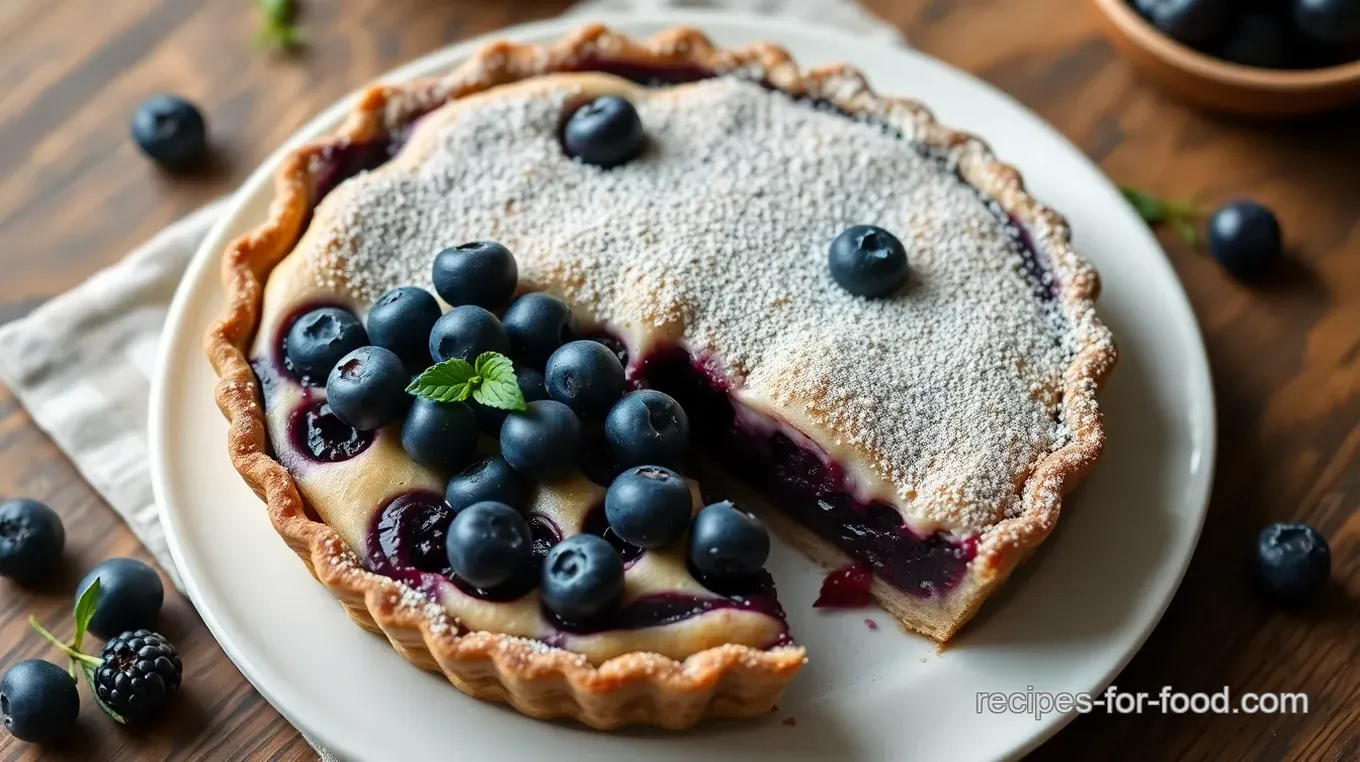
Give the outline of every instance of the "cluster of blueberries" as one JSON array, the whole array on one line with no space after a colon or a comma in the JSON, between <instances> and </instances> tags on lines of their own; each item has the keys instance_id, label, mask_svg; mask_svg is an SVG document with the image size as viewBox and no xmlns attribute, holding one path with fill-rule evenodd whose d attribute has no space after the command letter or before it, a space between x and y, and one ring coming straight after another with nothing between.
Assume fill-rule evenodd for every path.
<instances>
[{"instance_id":1,"label":"cluster of blueberries","mask_svg":"<svg viewBox=\"0 0 1360 762\"><path fill-rule=\"evenodd\" d=\"M1342 63L1360 58L1360 0L1131 0L1133 7L1154 25L1173 39L1213 56L1244 65L1262 68L1312 68Z\"/></svg>"},{"instance_id":2,"label":"cluster of blueberries","mask_svg":"<svg viewBox=\"0 0 1360 762\"><path fill-rule=\"evenodd\" d=\"M75 637L69 644L57 640L33 620L33 628L68 657L84 663L96 701L120 722L140 723L153 719L169 706L182 680L182 664L174 647L165 637L146 629L155 625L163 604L164 590L160 576L149 566L133 558L111 558L90 569L76 586ZM80 702L74 673L44 659L29 659L10 666L0 678L0 720L10 733L21 740L42 743L58 741L74 729ZM0 576L26 586L40 585L54 578L61 564L67 534L58 514L48 506L32 499L16 498L0 502ZM107 641L98 658L80 650L85 632Z\"/></svg>"},{"instance_id":3,"label":"cluster of blueberries","mask_svg":"<svg viewBox=\"0 0 1360 762\"><path fill-rule=\"evenodd\" d=\"M623 469L609 485L604 506L610 529L623 542L646 549L670 546L689 534L689 561L701 575L721 579L759 573L769 553L769 536L759 520L726 501L709 505L694 515L691 488L679 472L688 442L690 420L676 399L654 389L628 390L623 362L604 342L582 338L568 304L549 293L529 292L512 299L518 283L518 267L509 249L494 242L476 242L445 249L435 257L431 275L436 293L452 307L444 313L434 296L421 288L400 287L378 298L363 325L350 311L324 306L301 315L287 331L283 352L292 371L306 380L324 380L332 414L357 430L370 431L401 422L402 447L414 461L451 476L445 496L455 515L447 534L448 561L457 578L479 590L492 590L518 580L533 563L531 530L524 515L534 484L558 481L581 467L588 427L602 427L613 464ZM576 622L597 619L620 602L625 567L614 544L594 534L579 534L554 545L542 563L540 589L545 606L560 619ZM430 364L456 359L471 362L489 351L515 359L514 377L525 402L522 410L503 410L474 400L442 402L408 393L408 382ZM499 455L470 464L482 434L498 439Z\"/></svg>"}]
</instances>

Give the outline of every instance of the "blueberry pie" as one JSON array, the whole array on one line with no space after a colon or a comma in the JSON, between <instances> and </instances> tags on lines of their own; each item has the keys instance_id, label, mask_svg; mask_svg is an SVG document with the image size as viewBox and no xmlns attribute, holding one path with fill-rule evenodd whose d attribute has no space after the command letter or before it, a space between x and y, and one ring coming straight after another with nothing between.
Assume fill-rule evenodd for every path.
<instances>
[{"instance_id":1,"label":"blueberry pie","mask_svg":"<svg viewBox=\"0 0 1360 762\"><path fill-rule=\"evenodd\" d=\"M413 664L442 672L460 690L540 718L568 716L602 729L638 722L680 729L707 717L754 717L768 712L805 661L764 567L773 533L832 570L818 606L878 602L907 629L946 642L1055 526L1063 496L1096 460L1105 439L1094 395L1116 359L1110 335L1093 313L1098 277L1072 250L1065 221L1027 195L1018 175L975 137L940 127L918 103L878 95L847 65L800 71L783 50L768 43L722 51L693 29L674 29L641 43L592 25L549 47L494 43L443 79L369 88L337 134L284 157L269 220L231 245L223 261L228 310L206 337L235 466L266 504L277 531L362 627L381 633Z\"/></svg>"}]
</instances>

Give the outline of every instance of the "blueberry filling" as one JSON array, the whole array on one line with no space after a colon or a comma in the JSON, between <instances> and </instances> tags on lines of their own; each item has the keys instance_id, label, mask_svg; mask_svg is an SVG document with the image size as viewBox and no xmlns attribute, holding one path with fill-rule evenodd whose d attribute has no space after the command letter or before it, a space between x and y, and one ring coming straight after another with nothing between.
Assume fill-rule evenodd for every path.
<instances>
[{"instance_id":1,"label":"blueberry filling","mask_svg":"<svg viewBox=\"0 0 1360 762\"><path fill-rule=\"evenodd\" d=\"M768 591L762 591L743 596L708 598L679 593L658 593L639 598L611 614L606 621L586 623L568 622L545 611L545 616L556 629L569 634L586 635L605 630L637 630L673 624L716 610L733 609L757 612L783 622L785 614L775 598L772 585ZM764 645L773 647L791 642L786 631L780 633L773 642ZM549 639L549 645L563 645Z\"/></svg>"},{"instance_id":2,"label":"blueberry filling","mask_svg":"<svg viewBox=\"0 0 1360 762\"><path fill-rule=\"evenodd\" d=\"M376 526L370 536L370 544L376 543L377 554L370 548L370 559L383 559L394 569L408 569L447 576L451 574L445 548L447 532L453 516L452 510L434 493L406 493L397 497L379 514Z\"/></svg>"},{"instance_id":3,"label":"blueberry filling","mask_svg":"<svg viewBox=\"0 0 1360 762\"><path fill-rule=\"evenodd\" d=\"M312 200L313 208L343 181L362 172L374 169L384 164L397 153L404 144L409 130L365 141L331 143L321 148L317 160L322 168L313 177Z\"/></svg>"},{"instance_id":4,"label":"blueberry filling","mask_svg":"<svg viewBox=\"0 0 1360 762\"><path fill-rule=\"evenodd\" d=\"M875 502L866 504L849 494L846 476L840 468L789 439L785 434L760 432L738 417L717 376L678 347L656 352L641 361L639 373L646 383L675 397L690 414L695 439L719 461L744 464L738 476L775 498L774 502L799 522L907 594L926 598L949 591L960 581L976 551L973 540L953 540L940 532L922 537L909 530L893 507Z\"/></svg>"},{"instance_id":5,"label":"blueberry filling","mask_svg":"<svg viewBox=\"0 0 1360 762\"><path fill-rule=\"evenodd\" d=\"M631 567L645 552L643 548L627 543L618 536L609 525L603 503L588 512L580 529L584 533L600 536L610 542L617 550L626 568Z\"/></svg>"},{"instance_id":6,"label":"blueberry filling","mask_svg":"<svg viewBox=\"0 0 1360 762\"><path fill-rule=\"evenodd\" d=\"M549 550L562 540L562 534L556 523L546 516L532 512L528 517L529 524L533 540L533 554L536 559L541 559L546 556Z\"/></svg>"},{"instance_id":7,"label":"blueberry filling","mask_svg":"<svg viewBox=\"0 0 1360 762\"><path fill-rule=\"evenodd\" d=\"M374 439L374 432L361 432L340 420L325 401L318 401L300 408L291 415L289 425L294 449L315 461L322 462L336 462L353 458L367 449Z\"/></svg>"}]
</instances>

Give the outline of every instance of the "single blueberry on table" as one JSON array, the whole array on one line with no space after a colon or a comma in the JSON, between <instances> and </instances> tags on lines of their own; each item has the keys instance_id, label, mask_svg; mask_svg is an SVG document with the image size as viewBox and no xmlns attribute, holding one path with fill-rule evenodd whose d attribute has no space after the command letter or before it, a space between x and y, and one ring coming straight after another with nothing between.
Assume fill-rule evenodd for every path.
<instances>
[{"instance_id":1,"label":"single blueberry on table","mask_svg":"<svg viewBox=\"0 0 1360 762\"><path fill-rule=\"evenodd\" d=\"M656 390L644 389L627 394L609 410L605 423L605 435L615 462L621 465L659 465L675 468L680 466L688 443L690 427L688 416L678 402L668 395Z\"/></svg>"},{"instance_id":2,"label":"single blueberry on table","mask_svg":"<svg viewBox=\"0 0 1360 762\"><path fill-rule=\"evenodd\" d=\"M577 338L576 323L568 305L556 296L542 292L531 292L522 295L513 301L504 313L502 320L510 339L512 355L516 363L542 369L552 354L564 344Z\"/></svg>"},{"instance_id":3,"label":"single blueberry on table","mask_svg":"<svg viewBox=\"0 0 1360 762\"><path fill-rule=\"evenodd\" d=\"M132 137L143 153L168 170L181 171L189 168L203 160L207 153L207 134L205 121L196 107L179 96L162 94L153 96L141 103L131 118L130 129Z\"/></svg>"},{"instance_id":4,"label":"single blueberry on table","mask_svg":"<svg viewBox=\"0 0 1360 762\"><path fill-rule=\"evenodd\" d=\"M618 606L624 592L624 564L610 542L596 535L579 534L567 538L551 548L544 561L541 574L540 593L544 606L558 617L569 622L587 622L602 616Z\"/></svg>"},{"instance_id":5,"label":"single blueberry on table","mask_svg":"<svg viewBox=\"0 0 1360 762\"><path fill-rule=\"evenodd\" d=\"M322 383L337 363L347 354L370 343L369 337L362 324L352 313L337 307L321 307L310 311L298 317L289 328L285 341L285 354L293 369L311 383Z\"/></svg>"},{"instance_id":6,"label":"single blueberry on table","mask_svg":"<svg viewBox=\"0 0 1360 762\"><path fill-rule=\"evenodd\" d=\"M446 485L445 500L456 514L471 505L487 501L499 502L521 511L527 508L533 485L528 479L514 470L502 457L492 456L474 462L452 477Z\"/></svg>"},{"instance_id":7,"label":"single blueberry on table","mask_svg":"<svg viewBox=\"0 0 1360 762\"><path fill-rule=\"evenodd\" d=\"M422 370L430 365L429 336L436 321L441 317L442 311L435 297L424 289L413 287L399 287L384 294L375 302L368 314L366 324L368 337L373 344L394 351L412 371Z\"/></svg>"},{"instance_id":8,"label":"single blueberry on table","mask_svg":"<svg viewBox=\"0 0 1360 762\"><path fill-rule=\"evenodd\" d=\"M483 352L495 352L508 355L510 351L510 341L503 325L495 315L483 307L472 305L457 306L441 316L435 323L429 335L429 352L435 362L456 358L472 363Z\"/></svg>"},{"instance_id":9,"label":"single blueberry on table","mask_svg":"<svg viewBox=\"0 0 1360 762\"><path fill-rule=\"evenodd\" d=\"M59 740L73 729L79 712L79 697L75 681L65 670L47 661L32 659L13 665L0 678L0 714L4 725L13 736L23 741L42 744Z\"/></svg>"},{"instance_id":10,"label":"single blueberry on table","mask_svg":"<svg viewBox=\"0 0 1360 762\"><path fill-rule=\"evenodd\" d=\"M402 428L401 440L404 450L414 461L437 471L448 473L465 465L473 454L479 433L476 417L469 406L461 402L438 402L425 398L416 398L412 403Z\"/></svg>"},{"instance_id":11,"label":"single blueberry on table","mask_svg":"<svg viewBox=\"0 0 1360 762\"><path fill-rule=\"evenodd\" d=\"M1293 523L1277 523L1266 527L1259 535L1253 566L1255 582L1262 593L1272 600L1283 605L1300 605L1317 597L1327 585L1331 569L1331 554L1326 540L1314 529L1308 525Z\"/></svg>"},{"instance_id":12,"label":"single blueberry on table","mask_svg":"<svg viewBox=\"0 0 1360 762\"><path fill-rule=\"evenodd\" d=\"M489 590L508 582L528 567L532 560L532 535L526 519L512 507L498 502L486 501L473 504L458 512L451 523L447 537L447 549L450 566L459 578L476 588Z\"/></svg>"},{"instance_id":13,"label":"single blueberry on table","mask_svg":"<svg viewBox=\"0 0 1360 762\"><path fill-rule=\"evenodd\" d=\"M640 117L631 102L616 96L603 96L579 107L568 119L563 129L563 143L567 154L585 163L607 169L626 163L640 154L645 146L645 134Z\"/></svg>"},{"instance_id":14,"label":"single blueberry on table","mask_svg":"<svg viewBox=\"0 0 1360 762\"><path fill-rule=\"evenodd\" d=\"M163 584L157 572L146 564L131 558L113 558L98 564L85 575L77 586L75 601L79 599L97 578L100 584L99 598L89 625L89 631L100 638L109 639L125 631L153 627L165 600Z\"/></svg>"},{"instance_id":15,"label":"single blueberry on table","mask_svg":"<svg viewBox=\"0 0 1360 762\"><path fill-rule=\"evenodd\" d=\"M61 557L65 539L64 527L59 517L51 508L40 502L29 499L18 498L0 502L0 576L13 579L23 584L36 584L50 571L54 569Z\"/></svg>"},{"instance_id":16,"label":"single blueberry on table","mask_svg":"<svg viewBox=\"0 0 1360 762\"><path fill-rule=\"evenodd\" d=\"M526 403L549 398L545 387L542 373L531 368L517 368L515 370L517 384ZM499 436L499 431L510 411L485 405L474 400L470 400L469 405L473 410L482 429L489 436Z\"/></svg>"},{"instance_id":17,"label":"single blueberry on table","mask_svg":"<svg viewBox=\"0 0 1360 762\"><path fill-rule=\"evenodd\" d=\"M875 298L890 296L900 288L908 277L908 262L906 250L901 241L891 233L879 227L868 225L857 225L846 229L833 240L829 249L828 267L832 278L841 288L856 296Z\"/></svg>"},{"instance_id":18,"label":"single blueberry on table","mask_svg":"<svg viewBox=\"0 0 1360 762\"><path fill-rule=\"evenodd\" d=\"M1233 14L1233 0L1133 0L1134 7L1157 28L1174 39L1192 47L1199 47L1211 43L1222 35L1228 22Z\"/></svg>"},{"instance_id":19,"label":"single blueberry on table","mask_svg":"<svg viewBox=\"0 0 1360 762\"><path fill-rule=\"evenodd\" d=\"M327 383L327 401L333 414L343 422L360 431L373 431L401 420L413 400L405 390L409 380L409 372L395 353L381 347L365 346L346 354L330 373Z\"/></svg>"},{"instance_id":20,"label":"single blueberry on table","mask_svg":"<svg viewBox=\"0 0 1360 762\"><path fill-rule=\"evenodd\" d=\"M581 458L582 426L576 414L567 406L554 400L543 400L528 403L525 411L514 411L507 416L500 433L501 456L520 474L540 482L550 482L565 478L577 468Z\"/></svg>"},{"instance_id":21,"label":"single blueberry on table","mask_svg":"<svg viewBox=\"0 0 1360 762\"><path fill-rule=\"evenodd\" d=\"M753 515L739 508L729 500L705 506L695 517L691 527L689 550L690 563L705 576L720 578L743 577L760 571L768 557L770 546L768 533L763 523Z\"/></svg>"},{"instance_id":22,"label":"single blueberry on table","mask_svg":"<svg viewBox=\"0 0 1360 762\"><path fill-rule=\"evenodd\" d=\"M436 255L432 269L432 280L436 291L443 300L453 307L473 305L489 309L497 309L508 303L518 283L518 268L514 257L506 247L493 241L476 241L445 249Z\"/></svg>"},{"instance_id":23,"label":"single blueberry on table","mask_svg":"<svg viewBox=\"0 0 1360 762\"><path fill-rule=\"evenodd\" d=\"M689 485L677 472L658 466L638 466L624 471L609 486L605 499L605 511L609 526L618 537L630 544L649 549L665 547L679 540L689 525L694 502Z\"/></svg>"},{"instance_id":24,"label":"single blueberry on table","mask_svg":"<svg viewBox=\"0 0 1360 762\"><path fill-rule=\"evenodd\" d=\"M1208 221L1208 247L1211 254L1229 273L1241 279L1251 279L1263 274L1281 258L1283 245L1281 229L1278 220L1269 209L1253 201L1242 200L1230 203L1215 211Z\"/></svg>"},{"instance_id":25,"label":"single blueberry on table","mask_svg":"<svg viewBox=\"0 0 1360 762\"><path fill-rule=\"evenodd\" d=\"M563 345L549 358L545 373L545 384L550 397L568 406L579 415L586 416L603 415L619 400L626 388L625 371L617 356L605 345L591 340L576 340Z\"/></svg>"}]
</instances>

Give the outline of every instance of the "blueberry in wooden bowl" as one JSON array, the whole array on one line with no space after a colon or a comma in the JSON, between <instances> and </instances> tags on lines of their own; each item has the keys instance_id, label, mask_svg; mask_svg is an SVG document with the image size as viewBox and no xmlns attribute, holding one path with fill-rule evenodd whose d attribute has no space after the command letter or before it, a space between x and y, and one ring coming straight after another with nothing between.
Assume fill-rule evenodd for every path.
<instances>
[{"instance_id":1,"label":"blueberry in wooden bowl","mask_svg":"<svg viewBox=\"0 0 1360 762\"><path fill-rule=\"evenodd\" d=\"M1259 117L1290 117L1325 111L1360 102L1360 0L1091 0L1109 39L1135 66L1169 93L1185 101L1216 111Z\"/></svg>"}]
</instances>

